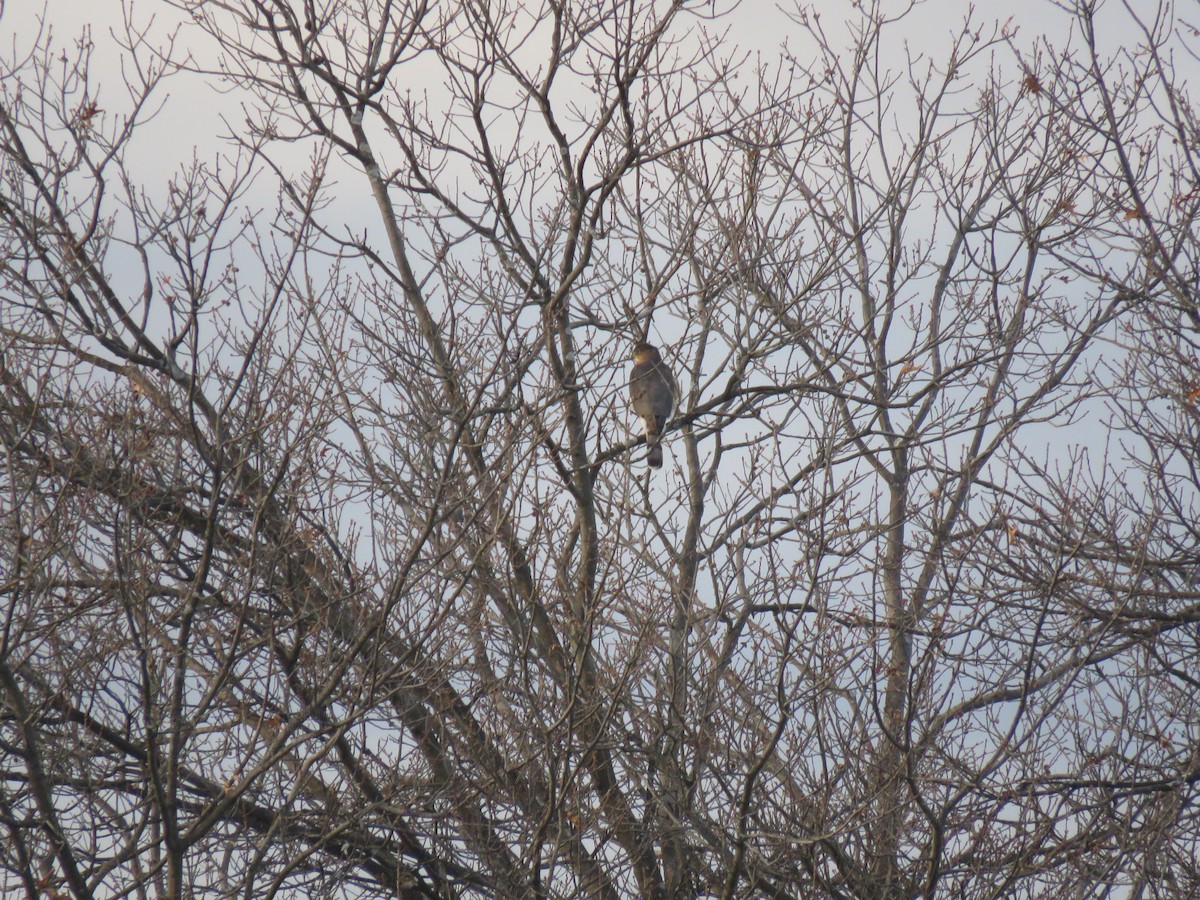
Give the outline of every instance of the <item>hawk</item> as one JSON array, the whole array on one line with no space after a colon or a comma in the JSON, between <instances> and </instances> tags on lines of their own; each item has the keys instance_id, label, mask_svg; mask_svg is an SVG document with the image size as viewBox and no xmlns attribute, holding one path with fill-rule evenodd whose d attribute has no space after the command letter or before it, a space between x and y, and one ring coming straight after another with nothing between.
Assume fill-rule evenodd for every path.
<instances>
[{"instance_id":1,"label":"hawk","mask_svg":"<svg viewBox=\"0 0 1200 900\"><path fill-rule=\"evenodd\" d=\"M658 468L662 466L663 456L661 445L662 432L675 409L679 394L675 378L663 360L658 348L646 342L638 342L633 349L634 364L630 379L630 397L633 410L643 420L649 450L647 461L651 467Z\"/></svg>"}]
</instances>

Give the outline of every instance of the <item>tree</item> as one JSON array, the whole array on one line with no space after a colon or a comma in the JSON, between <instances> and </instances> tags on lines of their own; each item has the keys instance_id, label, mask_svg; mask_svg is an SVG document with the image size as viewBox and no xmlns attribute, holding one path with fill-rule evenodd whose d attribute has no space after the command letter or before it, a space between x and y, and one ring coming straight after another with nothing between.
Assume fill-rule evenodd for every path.
<instances>
[{"instance_id":1,"label":"tree","mask_svg":"<svg viewBox=\"0 0 1200 900\"><path fill-rule=\"evenodd\" d=\"M1190 37L1162 6L1153 20L1083 2L1061 12L1062 39L968 18L924 52L895 50L920 9L868 3L833 25L805 7L787 17L788 50L751 56L724 30L734 14L706 3L428 4L419 1L175 0L179 31L128 22L120 36L124 97L91 66L91 38L64 47L43 29L32 53L7 60L0 89L0 197L2 524L0 886L29 895L562 897L793 896L1188 896L1200 881L1195 861L1200 599L1197 589L1196 122L1185 89ZM136 163L170 80L226 90L228 142L158 185ZM651 334L668 355L682 389L661 472L646 472L644 440L624 402L630 347ZM1104 30L1140 28L1138 50L1104 56Z\"/></svg>"}]
</instances>

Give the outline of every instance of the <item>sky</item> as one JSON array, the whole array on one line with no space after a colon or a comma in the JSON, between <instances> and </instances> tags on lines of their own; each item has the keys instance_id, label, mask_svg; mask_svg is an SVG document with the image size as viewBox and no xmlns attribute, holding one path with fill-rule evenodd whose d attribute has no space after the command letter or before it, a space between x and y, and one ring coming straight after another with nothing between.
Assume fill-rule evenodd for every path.
<instances>
[{"instance_id":1,"label":"sky","mask_svg":"<svg viewBox=\"0 0 1200 900\"><path fill-rule=\"evenodd\" d=\"M178 10L155 0L45 0L44 13L37 0L0 0L0 46L11 47L16 54L29 47L42 16L58 42L73 41L89 27L94 41L96 76L106 91L114 91L121 80L120 57L111 36L123 32L126 9L133 24L146 29L149 42L162 47L166 35L184 20ZM1009 22L1030 39L1037 33L1065 34L1069 17L1047 0L1001 0L981 7L966 0L940 0L918 4L907 17L894 43L895 64L903 65L906 52L943 45L975 7L978 22ZM197 78L178 78L169 86L173 102L164 105L155 130L165 142L157 159L146 160L149 166L189 157L193 147L202 148L222 131L221 114L230 115L230 98ZM800 6L821 16L821 24L836 41L849 5L845 0L823 0L794 6L761 0L742 3L733 15L721 17L709 26L714 32L727 30L731 38L749 53L771 58L785 40L796 41L799 29L790 21L791 10ZM206 36L184 28L175 46L202 58L213 51ZM883 0L884 10L905 10L909 3Z\"/></svg>"}]
</instances>

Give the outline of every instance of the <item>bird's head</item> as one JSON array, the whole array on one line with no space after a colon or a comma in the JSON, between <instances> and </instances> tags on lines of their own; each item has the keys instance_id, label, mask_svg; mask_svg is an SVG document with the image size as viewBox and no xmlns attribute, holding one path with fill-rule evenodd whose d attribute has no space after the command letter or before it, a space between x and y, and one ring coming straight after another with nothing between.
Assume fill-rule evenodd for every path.
<instances>
[{"instance_id":1,"label":"bird's head","mask_svg":"<svg viewBox=\"0 0 1200 900\"><path fill-rule=\"evenodd\" d=\"M643 341L634 345L632 354L634 363L640 363L652 361L659 358L658 347Z\"/></svg>"}]
</instances>

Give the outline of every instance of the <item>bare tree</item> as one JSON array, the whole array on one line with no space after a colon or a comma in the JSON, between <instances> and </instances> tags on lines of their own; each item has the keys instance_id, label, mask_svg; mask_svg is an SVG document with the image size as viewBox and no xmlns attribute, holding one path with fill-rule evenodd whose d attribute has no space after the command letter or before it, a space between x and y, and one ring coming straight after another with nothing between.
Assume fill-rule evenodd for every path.
<instances>
[{"instance_id":1,"label":"bare tree","mask_svg":"<svg viewBox=\"0 0 1200 900\"><path fill-rule=\"evenodd\" d=\"M171 34L126 19L119 86L91 69L92 37L64 46L43 29L30 53L7 60L0 83L0 547L0 763L0 887L34 896L831 897L1186 896L1196 891L1200 594L1198 588L1197 127L1185 80L1196 43L1172 10L1061 8L1059 37L968 17L918 54L903 42L915 11L865 3L838 23L797 7L778 55L749 54L725 30L733 14L707 3L431 4L413 0L167 0L184 22ZM217 85L228 95L227 143L157 185L136 164L170 79ZM661 471L646 470L644 439L625 403L630 348L650 336L682 388ZM1105 56L1106 33L1138 34L1138 48Z\"/></svg>"}]
</instances>

